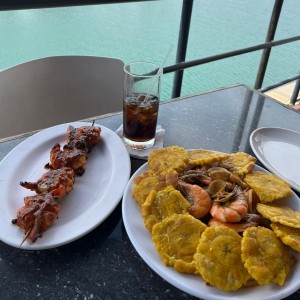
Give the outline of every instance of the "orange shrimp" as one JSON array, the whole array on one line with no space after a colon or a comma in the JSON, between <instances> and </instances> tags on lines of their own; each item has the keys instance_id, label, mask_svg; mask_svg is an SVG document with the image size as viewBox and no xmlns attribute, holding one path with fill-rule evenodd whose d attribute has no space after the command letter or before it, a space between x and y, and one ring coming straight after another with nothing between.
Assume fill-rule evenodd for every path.
<instances>
[{"instance_id":1,"label":"orange shrimp","mask_svg":"<svg viewBox=\"0 0 300 300\"><path fill-rule=\"evenodd\" d=\"M189 209L189 213L196 218L200 219L201 218L205 216L210 210L212 206L212 202L210 197L207 191L204 190L204 189L197 185L191 184L189 184L183 181L179 181L178 183L181 188L182 188L185 198L191 203L191 207Z\"/></svg>"},{"instance_id":2,"label":"orange shrimp","mask_svg":"<svg viewBox=\"0 0 300 300\"><path fill-rule=\"evenodd\" d=\"M209 220L208 225L209 227L218 226L225 226L230 228L234 230L238 233L243 233L245 229L246 229L249 227L257 226L250 222L240 223L241 222L235 223L228 223L222 222L214 218L213 218Z\"/></svg>"},{"instance_id":3,"label":"orange shrimp","mask_svg":"<svg viewBox=\"0 0 300 300\"><path fill-rule=\"evenodd\" d=\"M259 226L270 227L269 222L270 221L257 214L247 214L241 222L233 223L225 223L213 218L209 220L208 225L209 227L216 226L225 226L230 228L234 230L238 233L243 233L248 227Z\"/></svg>"},{"instance_id":4,"label":"orange shrimp","mask_svg":"<svg viewBox=\"0 0 300 300\"><path fill-rule=\"evenodd\" d=\"M25 230L25 236L21 244L26 240L31 240L29 241L35 242L38 237L41 237L43 232L50 226L55 222L61 209L61 207L57 201L56 197L52 194L57 191L52 191L51 193L47 192L43 193L25 197L24 200L25 205L19 208L17 214L17 218L12 220L12 223L16 225Z\"/></svg>"},{"instance_id":5,"label":"orange shrimp","mask_svg":"<svg viewBox=\"0 0 300 300\"><path fill-rule=\"evenodd\" d=\"M210 212L213 218L217 219L219 221L227 223L231 223L240 222L246 215L248 211L248 205L247 194L240 186L236 186L232 197L228 200L224 202L220 201L214 200Z\"/></svg>"}]
</instances>

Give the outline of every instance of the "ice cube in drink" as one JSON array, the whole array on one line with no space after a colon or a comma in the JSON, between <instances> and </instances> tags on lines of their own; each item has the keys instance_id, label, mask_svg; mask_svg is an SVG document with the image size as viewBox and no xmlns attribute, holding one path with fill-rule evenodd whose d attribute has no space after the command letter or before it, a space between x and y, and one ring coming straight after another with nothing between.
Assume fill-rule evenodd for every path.
<instances>
[{"instance_id":1,"label":"ice cube in drink","mask_svg":"<svg viewBox=\"0 0 300 300\"><path fill-rule=\"evenodd\" d=\"M151 94L146 102L145 99L147 94L139 94L135 93L137 94L132 94L125 98L123 102L123 136L125 143L131 147L139 149L144 149L152 146L154 142L158 115L159 101L157 97Z\"/></svg>"}]
</instances>

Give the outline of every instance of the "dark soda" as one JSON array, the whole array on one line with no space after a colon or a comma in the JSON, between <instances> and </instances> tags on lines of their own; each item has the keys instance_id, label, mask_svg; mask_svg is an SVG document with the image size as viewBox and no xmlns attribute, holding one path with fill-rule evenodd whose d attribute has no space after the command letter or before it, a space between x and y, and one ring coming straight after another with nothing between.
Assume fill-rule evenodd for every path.
<instances>
[{"instance_id":1,"label":"dark soda","mask_svg":"<svg viewBox=\"0 0 300 300\"><path fill-rule=\"evenodd\" d=\"M126 97L123 102L123 133L124 137L132 141L137 142L146 142L155 138L155 136L157 121L159 105L159 98L151 94L146 102L145 99L147 94L137 94L132 94Z\"/></svg>"}]
</instances>

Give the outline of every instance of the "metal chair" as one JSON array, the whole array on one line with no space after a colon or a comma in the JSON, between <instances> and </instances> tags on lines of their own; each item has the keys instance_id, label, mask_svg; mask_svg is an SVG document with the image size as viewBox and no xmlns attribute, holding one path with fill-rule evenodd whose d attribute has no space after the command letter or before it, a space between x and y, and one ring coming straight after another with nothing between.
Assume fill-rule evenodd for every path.
<instances>
[{"instance_id":1,"label":"metal chair","mask_svg":"<svg viewBox=\"0 0 300 300\"><path fill-rule=\"evenodd\" d=\"M124 77L123 68L124 63L118 59L102 57L80 56L56 56L43 58L27 62L4 70L0 72L0 138L17 135L41 129L58 124L85 119L122 110L123 84Z\"/></svg>"}]
</instances>

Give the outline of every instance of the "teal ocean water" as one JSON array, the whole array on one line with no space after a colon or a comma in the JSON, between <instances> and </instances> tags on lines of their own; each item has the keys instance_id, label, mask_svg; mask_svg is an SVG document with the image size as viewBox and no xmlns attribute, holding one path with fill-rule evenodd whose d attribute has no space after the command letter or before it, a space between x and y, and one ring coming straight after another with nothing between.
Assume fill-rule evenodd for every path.
<instances>
[{"instance_id":1,"label":"teal ocean water","mask_svg":"<svg viewBox=\"0 0 300 300\"><path fill-rule=\"evenodd\" d=\"M180 23L182 0L164 0L147 2L43 9L12 11L0 11L0 69L4 69L17 64L46 56L65 55L88 55L117 57L126 62L137 60L147 60L162 63L171 45L175 46L165 65L170 65L175 62L177 41ZM187 56L187 61L258 44L263 43L266 35L274 1L270 0L195 0L194 5ZM238 83L244 83L250 86L254 85L260 58L261 51L251 53L192 68L186 70L183 83L182 96ZM300 70L300 41L294 43L273 48L265 79L264 86L276 83L298 74ZM280 20L275 38L280 39L286 38L300 34L300 0L285 0L283 6ZM162 100L170 98L173 79L173 75L167 74L163 76L162 87Z\"/></svg>"}]
</instances>

